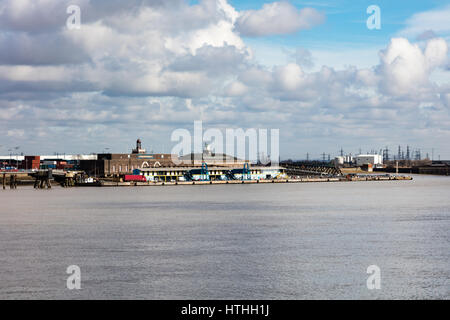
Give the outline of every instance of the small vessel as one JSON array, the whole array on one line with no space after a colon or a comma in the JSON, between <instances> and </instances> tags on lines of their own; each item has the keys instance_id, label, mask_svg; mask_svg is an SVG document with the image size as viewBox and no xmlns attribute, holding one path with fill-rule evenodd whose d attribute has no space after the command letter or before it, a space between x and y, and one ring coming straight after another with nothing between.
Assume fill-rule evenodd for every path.
<instances>
[{"instance_id":1,"label":"small vessel","mask_svg":"<svg viewBox=\"0 0 450 320\"><path fill-rule=\"evenodd\" d=\"M99 186L101 185L98 179L91 177L82 177L79 179L77 179L76 184L76 186Z\"/></svg>"}]
</instances>

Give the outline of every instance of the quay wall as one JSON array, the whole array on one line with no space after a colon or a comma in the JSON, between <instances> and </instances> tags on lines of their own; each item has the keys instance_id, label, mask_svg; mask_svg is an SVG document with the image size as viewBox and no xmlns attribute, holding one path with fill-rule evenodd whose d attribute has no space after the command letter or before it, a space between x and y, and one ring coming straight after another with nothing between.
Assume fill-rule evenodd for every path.
<instances>
[{"instance_id":1,"label":"quay wall","mask_svg":"<svg viewBox=\"0 0 450 320\"><path fill-rule=\"evenodd\" d=\"M137 186L165 186L188 185L211 185L234 184L256 184L279 183L301 183L324 182L340 182L363 181L385 181L408 180L412 180L412 177L404 176L369 176L367 177L336 178L312 178L290 179L259 180L239 180L217 181L190 181L168 182L124 182L102 181L100 185L104 187Z\"/></svg>"}]
</instances>

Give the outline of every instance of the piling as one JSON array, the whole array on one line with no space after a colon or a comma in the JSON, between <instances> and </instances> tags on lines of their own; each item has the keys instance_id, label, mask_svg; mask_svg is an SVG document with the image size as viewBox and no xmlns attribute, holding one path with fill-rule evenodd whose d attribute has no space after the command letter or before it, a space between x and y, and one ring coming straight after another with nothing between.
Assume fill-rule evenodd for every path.
<instances>
[{"instance_id":1,"label":"piling","mask_svg":"<svg viewBox=\"0 0 450 320\"><path fill-rule=\"evenodd\" d=\"M17 187L17 176L15 175L10 175L10 189L16 189Z\"/></svg>"}]
</instances>

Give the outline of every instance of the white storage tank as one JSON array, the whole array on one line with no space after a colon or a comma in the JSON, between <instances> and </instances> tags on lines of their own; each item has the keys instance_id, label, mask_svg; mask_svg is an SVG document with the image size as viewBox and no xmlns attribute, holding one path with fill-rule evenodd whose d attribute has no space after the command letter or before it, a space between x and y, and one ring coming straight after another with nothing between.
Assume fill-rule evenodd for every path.
<instances>
[{"instance_id":1,"label":"white storage tank","mask_svg":"<svg viewBox=\"0 0 450 320\"><path fill-rule=\"evenodd\" d=\"M334 160L335 164L336 165L343 165L344 163L344 157L342 156L337 156L337 158L336 156Z\"/></svg>"}]
</instances>

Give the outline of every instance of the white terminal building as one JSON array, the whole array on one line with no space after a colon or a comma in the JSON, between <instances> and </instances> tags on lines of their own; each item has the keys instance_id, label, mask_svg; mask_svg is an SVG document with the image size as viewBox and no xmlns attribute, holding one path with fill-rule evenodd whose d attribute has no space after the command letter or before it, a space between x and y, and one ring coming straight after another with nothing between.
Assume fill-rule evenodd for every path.
<instances>
[{"instance_id":1,"label":"white terminal building","mask_svg":"<svg viewBox=\"0 0 450 320\"><path fill-rule=\"evenodd\" d=\"M357 155L354 159L356 166L360 166L372 164L374 168L375 167L382 166L383 164L383 159L382 155L378 154L359 154L361 155Z\"/></svg>"}]
</instances>

